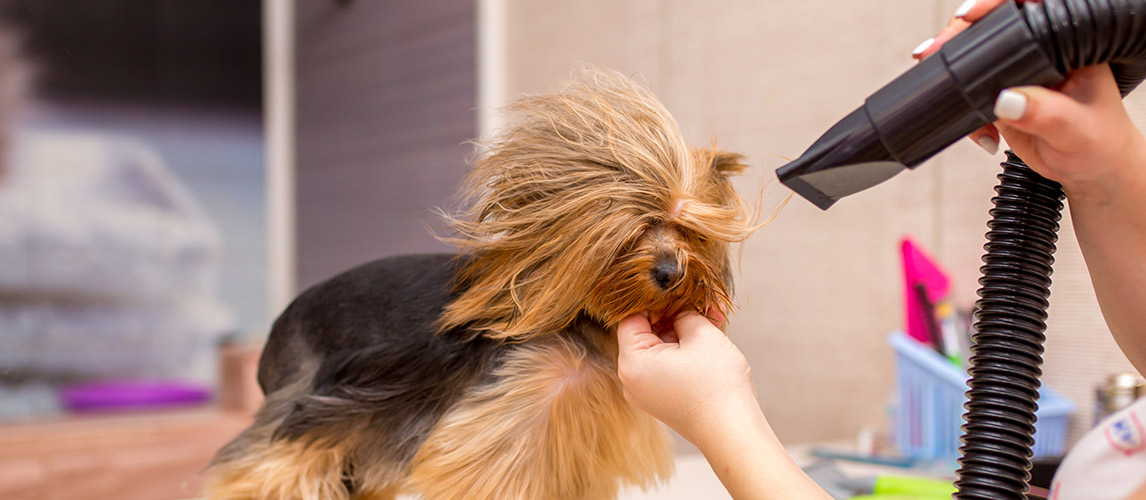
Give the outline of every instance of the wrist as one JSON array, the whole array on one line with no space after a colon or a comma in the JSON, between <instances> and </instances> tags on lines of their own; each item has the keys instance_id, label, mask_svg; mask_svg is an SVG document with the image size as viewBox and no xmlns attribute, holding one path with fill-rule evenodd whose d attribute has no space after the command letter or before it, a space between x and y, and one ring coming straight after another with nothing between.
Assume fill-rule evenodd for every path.
<instances>
[{"instance_id":1,"label":"wrist","mask_svg":"<svg viewBox=\"0 0 1146 500\"><path fill-rule=\"evenodd\" d=\"M712 403L698 408L688 421L688 429L681 434L689 439L705 455L720 453L721 449L741 440L747 435L766 436L775 439L770 427L753 393L751 397L740 395L723 398L710 398Z\"/></svg>"},{"instance_id":2,"label":"wrist","mask_svg":"<svg viewBox=\"0 0 1146 500\"><path fill-rule=\"evenodd\" d=\"M1087 212L1099 211L1108 207L1124 205L1128 202L1135 203L1142 198L1146 188L1146 137L1136 133L1133 138L1117 157L1106 164L1093 164L1095 174L1083 178L1065 179L1061 182L1073 211L1080 210Z\"/></svg>"}]
</instances>

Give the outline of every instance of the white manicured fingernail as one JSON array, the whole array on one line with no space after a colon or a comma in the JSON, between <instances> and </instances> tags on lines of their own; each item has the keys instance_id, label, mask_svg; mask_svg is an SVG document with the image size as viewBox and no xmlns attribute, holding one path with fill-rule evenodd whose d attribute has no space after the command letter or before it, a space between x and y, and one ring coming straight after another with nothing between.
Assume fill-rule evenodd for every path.
<instances>
[{"instance_id":1,"label":"white manicured fingernail","mask_svg":"<svg viewBox=\"0 0 1146 500\"><path fill-rule=\"evenodd\" d=\"M974 7L976 3L976 0L967 0L954 12L954 17L961 18L967 15Z\"/></svg>"},{"instance_id":2,"label":"white manicured fingernail","mask_svg":"<svg viewBox=\"0 0 1146 500\"><path fill-rule=\"evenodd\" d=\"M999 146L998 142L989 136L982 136L974 141L985 151L990 155L995 155L998 151Z\"/></svg>"},{"instance_id":3,"label":"white manicured fingernail","mask_svg":"<svg viewBox=\"0 0 1146 500\"><path fill-rule=\"evenodd\" d=\"M997 118L1012 120L1019 120L1024 116L1027 106L1027 97L1021 93L1010 89L1001 91L996 101L994 108L994 113Z\"/></svg>"},{"instance_id":4,"label":"white manicured fingernail","mask_svg":"<svg viewBox=\"0 0 1146 500\"><path fill-rule=\"evenodd\" d=\"M935 38L929 38L918 45L914 50L912 54L913 56L918 57L926 50L935 42Z\"/></svg>"}]
</instances>

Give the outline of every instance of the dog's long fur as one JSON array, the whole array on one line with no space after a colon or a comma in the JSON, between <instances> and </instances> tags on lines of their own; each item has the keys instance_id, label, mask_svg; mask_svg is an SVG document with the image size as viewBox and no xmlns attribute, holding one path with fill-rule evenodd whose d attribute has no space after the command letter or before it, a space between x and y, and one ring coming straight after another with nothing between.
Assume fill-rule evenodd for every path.
<instances>
[{"instance_id":1,"label":"dog's long fur","mask_svg":"<svg viewBox=\"0 0 1146 500\"><path fill-rule=\"evenodd\" d=\"M731 307L728 246L749 234L753 218L727 178L744 168L739 156L707 148L688 148L670 114L647 90L612 72L589 71L553 94L527 98L514 106L519 121L480 154L464 187L466 209L449 218L460 254L392 257L358 267L303 292L276 321L259 365L259 382L267 398L253 425L220 452L210 468L210 499L327 500L362 499L389 500L402 491L430 500L495 499L597 500L613 498L621 485L651 486L672 472L666 432L650 416L626 404L616 374L615 326L623 317L642 310L669 321L678 311Z\"/></svg>"}]
</instances>

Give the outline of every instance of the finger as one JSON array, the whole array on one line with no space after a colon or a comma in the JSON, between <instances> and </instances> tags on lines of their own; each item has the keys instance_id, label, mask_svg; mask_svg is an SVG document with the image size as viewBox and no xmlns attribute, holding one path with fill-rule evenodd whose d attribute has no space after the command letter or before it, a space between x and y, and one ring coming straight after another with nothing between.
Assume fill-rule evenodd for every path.
<instances>
[{"instance_id":1,"label":"finger","mask_svg":"<svg viewBox=\"0 0 1146 500\"><path fill-rule=\"evenodd\" d=\"M625 318L618 324L617 329L618 346L622 355L647 349L665 342L655 333L647 318L640 314L634 314Z\"/></svg>"},{"instance_id":2,"label":"finger","mask_svg":"<svg viewBox=\"0 0 1146 500\"><path fill-rule=\"evenodd\" d=\"M968 136L971 140L988 154L993 156L998 152L1000 140L999 131L993 125L988 124L973 132Z\"/></svg>"},{"instance_id":3,"label":"finger","mask_svg":"<svg viewBox=\"0 0 1146 500\"><path fill-rule=\"evenodd\" d=\"M1033 167L1038 158L1036 150L1036 144L1037 138L1029 134L1008 126L1001 122L996 122L994 125L999 132L1002 138L1006 141L1008 149L1012 150L1021 157L1028 161L1028 165Z\"/></svg>"},{"instance_id":4,"label":"finger","mask_svg":"<svg viewBox=\"0 0 1146 500\"><path fill-rule=\"evenodd\" d=\"M939 48L931 49L936 40L934 37L923 41L912 51L912 58L918 61L922 60L927 55L929 55Z\"/></svg>"},{"instance_id":5,"label":"finger","mask_svg":"<svg viewBox=\"0 0 1146 500\"><path fill-rule=\"evenodd\" d=\"M970 23L962 19L956 18L952 18L950 22L934 37L921 43L913 52L912 56L917 60L921 60L940 50L943 44L953 38L968 27Z\"/></svg>"},{"instance_id":6,"label":"finger","mask_svg":"<svg viewBox=\"0 0 1146 500\"><path fill-rule=\"evenodd\" d=\"M1122 98L1112 71L1108 64L1100 64L1086 67L1073 71L1057 90L1083 104L1111 105L1121 107L1122 103Z\"/></svg>"},{"instance_id":7,"label":"finger","mask_svg":"<svg viewBox=\"0 0 1146 500\"><path fill-rule=\"evenodd\" d=\"M913 53L914 59L921 60L939 50L943 44L964 30L973 23L981 19L1007 0L967 0L957 8L953 16L946 27L941 30L935 37L920 44Z\"/></svg>"},{"instance_id":8,"label":"finger","mask_svg":"<svg viewBox=\"0 0 1146 500\"><path fill-rule=\"evenodd\" d=\"M966 0L955 12L954 17L959 18L972 23L979 20L984 17L994 9L1005 2L1005 0Z\"/></svg>"},{"instance_id":9,"label":"finger","mask_svg":"<svg viewBox=\"0 0 1146 500\"><path fill-rule=\"evenodd\" d=\"M1008 88L999 94L993 111L1001 125L1038 137L1062 150L1070 150L1083 146L1082 141L1086 141L1090 130L1095 129L1094 124L1089 123L1091 115L1085 111L1084 105L1062 93L1036 86Z\"/></svg>"},{"instance_id":10,"label":"finger","mask_svg":"<svg viewBox=\"0 0 1146 500\"><path fill-rule=\"evenodd\" d=\"M682 345L714 334L723 335L722 331L714 327L707 317L701 315L693 311L688 311L680 314L674 319L674 329Z\"/></svg>"},{"instance_id":11,"label":"finger","mask_svg":"<svg viewBox=\"0 0 1146 500\"><path fill-rule=\"evenodd\" d=\"M722 328L725 324L728 318L722 308L710 305L705 309L705 315L710 322L715 326Z\"/></svg>"}]
</instances>

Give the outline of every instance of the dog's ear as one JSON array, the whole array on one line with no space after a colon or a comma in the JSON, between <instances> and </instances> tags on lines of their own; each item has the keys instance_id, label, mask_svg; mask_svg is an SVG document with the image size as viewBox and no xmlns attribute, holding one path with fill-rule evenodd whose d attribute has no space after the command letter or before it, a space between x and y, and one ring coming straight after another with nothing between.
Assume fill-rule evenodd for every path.
<instances>
[{"instance_id":1,"label":"dog's ear","mask_svg":"<svg viewBox=\"0 0 1146 500\"><path fill-rule=\"evenodd\" d=\"M711 170L726 177L742 173L747 168L742 155L718 150L713 148L702 151L699 156L703 161L707 161Z\"/></svg>"}]
</instances>

